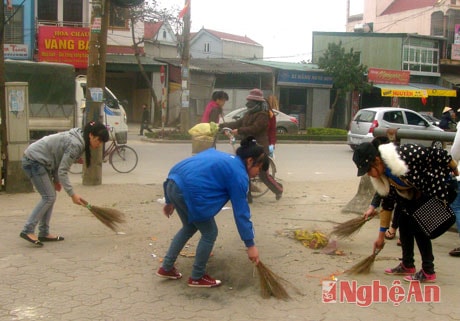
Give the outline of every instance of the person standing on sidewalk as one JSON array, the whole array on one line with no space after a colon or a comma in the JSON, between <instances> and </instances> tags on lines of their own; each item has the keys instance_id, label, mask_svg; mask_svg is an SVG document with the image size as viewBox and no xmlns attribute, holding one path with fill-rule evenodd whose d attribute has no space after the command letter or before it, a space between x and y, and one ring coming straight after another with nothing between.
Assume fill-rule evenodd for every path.
<instances>
[{"instance_id":1,"label":"person standing on sidewalk","mask_svg":"<svg viewBox=\"0 0 460 321\"><path fill-rule=\"evenodd\" d=\"M374 244L374 251L383 248L385 233L390 224L391 214L396 203L402 212L399 219L399 226L402 251L402 261L397 267L386 269L384 274L395 275L405 275L404 281L436 282L436 274L434 268L434 259L431 240L420 228L412 216L414 210L421 195L435 196L447 202L451 201L452 196L448 186L444 183L446 178L453 172L458 176L457 164L445 150L409 144L398 147L391 143L376 145L372 143L361 143L354 152L353 160L358 169L358 176L368 175L376 191L382 198L382 209L380 213L380 227L378 237ZM422 260L422 269L417 273L414 263L414 240L416 241Z\"/></svg>"},{"instance_id":2,"label":"person standing on sidewalk","mask_svg":"<svg viewBox=\"0 0 460 321\"><path fill-rule=\"evenodd\" d=\"M218 234L218 228L214 218L226 203L230 200L232 204L234 217L238 232L247 249L248 258L257 265L259 261L259 254L254 241L254 231L249 207L246 197L249 186L249 179L258 175L260 170L268 166L268 159L262 146L258 145L253 136L241 141L241 145L236 152L236 156L213 149L206 150L177 163L170 171L167 179L164 183L165 204L163 210L165 216L170 218L175 208L182 223L182 227L174 237L161 266L155 274L160 277L170 279L180 279L183 275L175 268L174 264L180 252L187 242L198 231L202 234L197 246L195 259L191 275L188 281L189 287L215 287L220 285L221 281L213 278L206 273L206 266Z\"/></svg>"},{"instance_id":3,"label":"person standing on sidewalk","mask_svg":"<svg viewBox=\"0 0 460 321\"><path fill-rule=\"evenodd\" d=\"M150 112L149 112L147 104L143 104L142 107L143 110L142 115L141 123L140 132L139 136L143 136L143 133L144 129L150 132L152 132L153 131L149 128L150 118Z\"/></svg>"},{"instance_id":4,"label":"person standing on sidewalk","mask_svg":"<svg viewBox=\"0 0 460 321\"><path fill-rule=\"evenodd\" d=\"M450 153L451 153L453 159L455 159L458 163L460 160L460 126L457 124L457 131L451 149ZM452 201L451 207L455 214L456 218L456 222L457 230L460 237L460 194L459 192L456 198L453 203ZM456 257L460 257L460 247L457 247L449 252L449 255ZM457 183L458 189L460 192L460 177L457 175Z\"/></svg>"},{"instance_id":5,"label":"person standing on sidewalk","mask_svg":"<svg viewBox=\"0 0 460 321\"><path fill-rule=\"evenodd\" d=\"M46 136L28 146L24 152L24 156L22 160L22 166L25 173L41 196L41 200L32 211L20 234L20 237L38 246L43 246L42 242L53 241L64 241L63 237L50 234L49 230L49 226L54 204L56 200L56 191L60 191L63 188L72 199L73 203L80 205L84 205L79 194L75 193L69 180L68 173L71 166L85 153L85 159L87 168L91 165L91 154L90 149L96 149L109 140L109 134L107 129L104 124L92 121L85 126L83 131L79 128L75 128L68 131ZM39 230L38 239L35 233L35 229L38 223Z\"/></svg>"},{"instance_id":6,"label":"person standing on sidewalk","mask_svg":"<svg viewBox=\"0 0 460 321\"><path fill-rule=\"evenodd\" d=\"M213 122L218 124L223 122L223 107L229 98L228 94L224 91L215 91L212 95L212 99L207 105L203 114L201 121L202 123L206 123Z\"/></svg>"}]
</instances>

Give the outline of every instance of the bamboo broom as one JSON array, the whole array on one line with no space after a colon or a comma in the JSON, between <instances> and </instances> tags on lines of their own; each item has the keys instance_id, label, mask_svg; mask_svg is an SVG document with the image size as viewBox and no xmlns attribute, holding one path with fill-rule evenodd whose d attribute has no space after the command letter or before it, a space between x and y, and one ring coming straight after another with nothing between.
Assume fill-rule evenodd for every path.
<instances>
[{"instance_id":1,"label":"bamboo broom","mask_svg":"<svg viewBox=\"0 0 460 321\"><path fill-rule=\"evenodd\" d=\"M280 281L288 282L273 272L265 265L260 261L256 266L259 276L261 290L261 294L263 298L269 298L272 296L278 299L288 300L290 297L286 290Z\"/></svg>"},{"instance_id":2,"label":"bamboo broom","mask_svg":"<svg viewBox=\"0 0 460 321\"><path fill-rule=\"evenodd\" d=\"M382 249L376 249L373 254L367 257L356 264L344 273L355 275L358 274L368 274L370 271L374 263L376 257Z\"/></svg>"},{"instance_id":3,"label":"bamboo broom","mask_svg":"<svg viewBox=\"0 0 460 321\"><path fill-rule=\"evenodd\" d=\"M344 238L349 237L358 232L364 224L372 218L370 215L367 219L363 216L359 216L361 217L354 218L344 222L336 225L333 229L332 234L334 234L339 238Z\"/></svg>"},{"instance_id":4,"label":"bamboo broom","mask_svg":"<svg viewBox=\"0 0 460 321\"><path fill-rule=\"evenodd\" d=\"M81 199L81 201L85 204L84 206L101 222L112 230L116 232L117 230L118 224L125 223L124 213L123 213L118 210L112 208L108 208L96 206L92 205L85 200Z\"/></svg>"}]
</instances>

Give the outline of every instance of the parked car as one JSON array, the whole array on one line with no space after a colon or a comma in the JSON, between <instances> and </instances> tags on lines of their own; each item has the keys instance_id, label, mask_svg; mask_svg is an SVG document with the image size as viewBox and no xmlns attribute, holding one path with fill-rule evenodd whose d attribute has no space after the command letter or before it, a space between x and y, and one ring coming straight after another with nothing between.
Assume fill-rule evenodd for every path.
<instances>
[{"instance_id":1,"label":"parked car","mask_svg":"<svg viewBox=\"0 0 460 321\"><path fill-rule=\"evenodd\" d=\"M275 112L276 122L277 134L287 134L285 133L293 134L297 134L299 130L298 122L296 118L288 115L284 113L277 110L273 110L274 114ZM237 109L230 112L224 116L224 122L232 122L239 119L243 117L247 110L247 107L244 107Z\"/></svg>"},{"instance_id":2,"label":"parked car","mask_svg":"<svg viewBox=\"0 0 460 321\"><path fill-rule=\"evenodd\" d=\"M431 124L435 126L439 126L440 121L441 120L437 118L431 115L431 114L420 112L421 115L428 120Z\"/></svg>"},{"instance_id":3,"label":"parked car","mask_svg":"<svg viewBox=\"0 0 460 321\"><path fill-rule=\"evenodd\" d=\"M376 127L419 130L432 131L443 131L438 127L433 125L422 115L414 111L407 109L395 107L375 107L373 108L367 108L359 110L351 122L347 136L348 145L354 150L356 146L364 142L370 142L374 139L373 132ZM434 146L440 148L444 147L441 141L432 141L407 139L402 141L402 143L415 143L427 146Z\"/></svg>"}]
</instances>

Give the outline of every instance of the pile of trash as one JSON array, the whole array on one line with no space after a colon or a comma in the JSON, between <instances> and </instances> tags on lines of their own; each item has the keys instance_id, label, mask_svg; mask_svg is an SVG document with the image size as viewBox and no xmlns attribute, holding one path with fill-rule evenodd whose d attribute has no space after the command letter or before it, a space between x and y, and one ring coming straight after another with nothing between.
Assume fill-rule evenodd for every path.
<instances>
[{"instance_id":1,"label":"pile of trash","mask_svg":"<svg viewBox=\"0 0 460 321\"><path fill-rule=\"evenodd\" d=\"M320 249L325 247L328 245L329 241L328 237L325 234L318 231L310 232L306 230L295 230L294 233L294 238L297 240L301 241L304 246L313 249Z\"/></svg>"}]
</instances>

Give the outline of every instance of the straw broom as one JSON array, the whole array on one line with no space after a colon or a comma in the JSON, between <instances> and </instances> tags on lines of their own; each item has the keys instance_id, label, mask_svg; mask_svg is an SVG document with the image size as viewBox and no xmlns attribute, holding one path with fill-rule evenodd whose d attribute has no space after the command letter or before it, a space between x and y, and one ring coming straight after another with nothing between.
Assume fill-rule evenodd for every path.
<instances>
[{"instance_id":1,"label":"straw broom","mask_svg":"<svg viewBox=\"0 0 460 321\"><path fill-rule=\"evenodd\" d=\"M382 249L376 249L373 254L367 257L356 264L344 273L355 275L358 274L368 274L370 271L374 263L376 257Z\"/></svg>"},{"instance_id":2,"label":"straw broom","mask_svg":"<svg viewBox=\"0 0 460 321\"><path fill-rule=\"evenodd\" d=\"M282 286L281 281L288 282L273 272L265 265L260 261L256 266L259 276L262 297L267 299L271 296L276 298L285 300L290 299L290 297L283 285Z\"/></svg>"},{"instance_id":3,"label":"straw broom","mask_svg":"<svg viewBox=\"0 0 460 321\"><path fill-rule=\"evenodd\" d=\"M92 205L85 200L81 199L81 201L85 204L84 206L101 222L112 230L116 232L117 230L118 224L125 223L124 213L112 208L108 208L96 206Z\"/></svg>"},{"instance_id":4,"label":"straw broom","mask_svg":"<svg viewBox=\"0 0 460 321\"><path fill-rule=\"evenodd\" d=\"M372 218L372 217L365 218L364 216L359 216L361 217L354 218L347 221L339 224L334 227L332 233L333 234L334 234L339 238L345 238L350 236L358 232L364 224Z\"/></svg>"}]
</instances>

